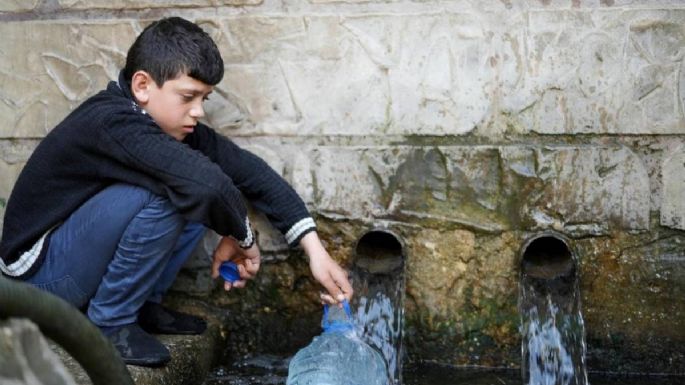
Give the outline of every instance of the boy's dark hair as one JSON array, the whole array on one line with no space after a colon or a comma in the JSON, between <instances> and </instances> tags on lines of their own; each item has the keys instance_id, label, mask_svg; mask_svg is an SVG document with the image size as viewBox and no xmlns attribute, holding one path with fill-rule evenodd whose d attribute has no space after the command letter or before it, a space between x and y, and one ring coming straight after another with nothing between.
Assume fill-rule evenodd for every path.
<instances>
[{"instance_id":1,"label":"boy's dark hair","mask_svg":"<svg viewBox=\"0 0 685 385\"><path fill-rule=\"evenodd\" d=\"M154 22L145 28L135 41L128 51L124 73L125 79L130 82L135 71L143 70L150 74L156 84L160 87L168 80L172 80L180 75L184 74L210 85L215 85L222 79L224 72L223 61L216 45L209 35L194 23L179 17L171 17Z\"/></svg>"}]
</instances>

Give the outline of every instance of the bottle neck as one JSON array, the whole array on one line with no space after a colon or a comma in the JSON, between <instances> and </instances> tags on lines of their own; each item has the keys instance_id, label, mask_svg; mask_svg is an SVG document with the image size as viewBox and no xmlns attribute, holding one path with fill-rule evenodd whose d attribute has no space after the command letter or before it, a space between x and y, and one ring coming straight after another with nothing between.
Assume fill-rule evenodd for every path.
<instances>
[{"instance_id":1,"label":"bottle neck","mask_svg":"<svg viewBox=\"0 0 685 385\"><path fill-rule=\"evenodd\" d=\"M351 309L348 301L344 301L342 305L342 309L337 306L324 305L324 313L322 322L322 326L324 333L339 332L346 332L354 330L354 324Z\"/></svg>"}]
</instances>

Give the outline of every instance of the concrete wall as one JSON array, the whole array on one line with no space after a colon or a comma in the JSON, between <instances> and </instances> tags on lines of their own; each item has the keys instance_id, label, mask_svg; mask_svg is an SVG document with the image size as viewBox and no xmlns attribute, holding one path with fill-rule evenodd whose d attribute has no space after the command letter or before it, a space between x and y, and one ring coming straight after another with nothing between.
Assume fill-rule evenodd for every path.
<instances>
[{"instance_id":1,"label":"concrete wall","mask_svg":"<svg viewBox=\"0 0 685 385\"><path fill-rule=\"evenodd\" d=\"M569 237L578 256L591 369L685 371L685 355L679 347L685 340L685 152L685 4L677 0L490 0L486 1L232 0L16 0L0 2L0 203L7 199L20 169L39 140L72 109L116 76L130 44L149 20L177 14L198 22L217 41L226 63L226 75L207 105L209 123L262 157L294 185L317 216L321 231L336 259L348 262L354 242L370 227L385 227L400 235L407 249L407 345L410 356L457 364L515 366L519 364L517 295L519 247L531 234L551 228ZM316 317L315 289L302 261L286 250L281 238L261 222L261 245L267 260L257 287L237 296L246 306L281 326L294 322L304 297L311 317ZM180 279L179 288L201 294L210 286L200 261ZM219 304L238 307L234 299L216 299Z\"/></svg>"}]
</instances>

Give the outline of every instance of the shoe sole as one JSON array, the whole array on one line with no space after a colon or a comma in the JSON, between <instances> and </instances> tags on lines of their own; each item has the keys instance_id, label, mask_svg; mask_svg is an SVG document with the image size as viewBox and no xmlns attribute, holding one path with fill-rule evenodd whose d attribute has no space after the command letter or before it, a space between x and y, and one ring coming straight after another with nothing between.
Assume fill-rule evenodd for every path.
<instances>
[{"instance_id":1,"label":"shoe sole","mask_svg":"<svg viewBox=\"0 0 685 385\"><path fill-rule=\"evenodd\" d=\"M163 366L170 361L170 358L160 359L122 359L125 364L130 365L138 366L153 367Z\"/></svg>"}]
</instances>

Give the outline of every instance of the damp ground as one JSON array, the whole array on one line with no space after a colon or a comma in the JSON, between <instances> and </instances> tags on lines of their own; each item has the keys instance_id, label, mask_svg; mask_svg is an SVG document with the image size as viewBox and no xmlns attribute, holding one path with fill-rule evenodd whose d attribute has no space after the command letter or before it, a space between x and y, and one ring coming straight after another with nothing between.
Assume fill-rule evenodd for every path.
<instances>
[{"instance_id":1,"label":"damp ground","mask_svg":"<svg viewBox=\"0 0 685 385\"><path fill-rule=\"evenodd\" d=\"M521 374L516 370L489 370L421 364L406 366L402 372L402 385L522 385ZM231 365L217 367L210 374L202 385L286 385L289 358L267 355L262 355L243 359ZM590 372L588 382L592 385L682 385L685 381L685 376L668 376L641 374L617 374L595 373Z\"/></svg>"}]
</instances>

